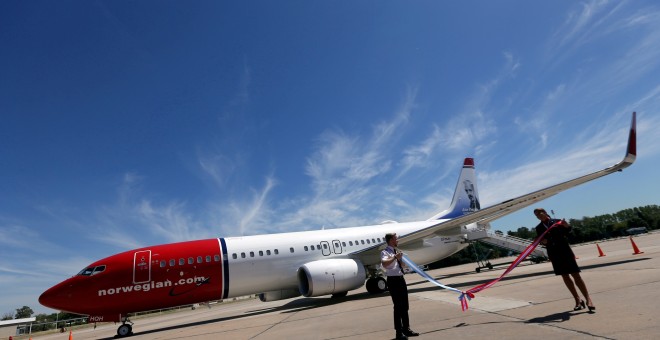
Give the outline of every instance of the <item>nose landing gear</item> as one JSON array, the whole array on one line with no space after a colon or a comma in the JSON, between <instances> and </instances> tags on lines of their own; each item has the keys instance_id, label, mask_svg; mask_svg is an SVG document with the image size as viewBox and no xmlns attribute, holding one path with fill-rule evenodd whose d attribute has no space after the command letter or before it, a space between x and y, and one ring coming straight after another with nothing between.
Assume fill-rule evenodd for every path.
<instances>
[{"instance_id":1,"label":"nose landing gear","mask_svg":"<svg viewBox=\"0 0 660 340\"><path fill-rule=\"evenodd\" d=\"M126 318L122 321L122 325L118 327L117 332L117 336L119 337L123 337L128 336L133 334L132 329L132 327L133 323L127 318Z\"/></svg>"}]
</instances>

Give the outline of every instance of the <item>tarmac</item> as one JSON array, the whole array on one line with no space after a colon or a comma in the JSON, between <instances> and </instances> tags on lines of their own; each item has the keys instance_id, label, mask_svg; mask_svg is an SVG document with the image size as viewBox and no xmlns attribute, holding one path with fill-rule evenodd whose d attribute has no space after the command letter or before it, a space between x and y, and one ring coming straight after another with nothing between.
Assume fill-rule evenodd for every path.
<instances>
[{"instance_id":1,"label":"tarmac","mask_svg":"<svg viewBox=\"0 0 660 340\"><path fill-rule=\"evenodd\" d=\"M467 311L462 312L457 293L440 289L413 273L406 275L409 291L411 328L420 333L415 339L460 338L557 339L660 339L660 233L638 235L632 238L642 254L633 255L632 239L627 238L597 242L605 256L600 256L595 242L572 247L596 308L595 313L586 310L573 311L574 301L560 277L554 275L549 261L538 264L525 261L494 286L476 294ZM392 303L388 293L370 295L362 287L339 299L326 297L290 299L264 303L256 299L241 300L167 314L134 319L134 335L126 339L379 339L393 339L395 334L392 323ZM491 260L494 270L483 269L477 274L475 263L427 271L430 275L444 284L464 290L499 277L508 266L513 257ZM95 328L72 329L72 339L114 339L118 325L100 324ZM34 334L32 339L69 339L69 332L39 336Z\"/></svg>"}]
</instances>

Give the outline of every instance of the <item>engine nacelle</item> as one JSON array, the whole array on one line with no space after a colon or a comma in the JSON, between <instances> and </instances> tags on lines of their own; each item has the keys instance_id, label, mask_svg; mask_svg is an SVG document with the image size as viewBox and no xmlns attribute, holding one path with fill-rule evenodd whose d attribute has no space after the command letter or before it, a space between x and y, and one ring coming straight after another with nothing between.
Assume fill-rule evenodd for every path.
<instances>
[{"instance_id":1,"label":"engine nacelle","mask_svg":"<svg viewBox=\"0 0 660 340\"><path fill-rule=\"evenodd\" d=\"M300 267L297 273L300 293L306 297L318 296L336 293L340 293L359 288L364 284L366 277L366 272L364 266L360 261L351 259L329 259L310 262Z\"/></svg>"},{"instance_id":2,"label":"engine nacelle","mask_svg":"<svg viewBox=\"0 0 660 340\"><path fill-rule=\"evenodd\" d=\"M269 291L259 294L259 299L263 302L274 301L279 300L296 297L301 295L299 291L295 289L291 289L287 290L283 290Z\"/></svg>"}]
</instances>

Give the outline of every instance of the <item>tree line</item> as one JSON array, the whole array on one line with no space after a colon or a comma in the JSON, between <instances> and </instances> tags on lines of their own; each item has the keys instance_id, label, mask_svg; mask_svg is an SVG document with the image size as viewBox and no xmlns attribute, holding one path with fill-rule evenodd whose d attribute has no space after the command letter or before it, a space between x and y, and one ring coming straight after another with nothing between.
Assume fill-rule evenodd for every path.
<instances>
[{"instance_id":1,"label":"tree line","mask_svg":"<svg viewBox=\"0 0 660 340\"><path fill-rule=\"evenodd\" d=\"M63 312L59 313L54 313L48 314L42 313L35 315L35 320L34 324L39 324L32 327L32 332L44 331L61 327L69 327L69 322L65 324L66 320L77 319L81 318L81 315ZM29 318L35 313L29 306L23 306L23 307L16 309L14 314L10 313L6 313L1 317L2 321L7 320ZM74 324L81 324L82 320L77 320ZM59 321L57 326L55 325L55 321Z\"/></svg>"},{"instance_id":2,"label":"tree line","mask_svg":"<svg viewBox=\"0 0 660 340\"><path fill-rule=\"evenodd\" d=\"M569 219L568 222L572 226L572 230L569 236L569 242L572 244L588 242L616 237L624 236L628 235L627 230L631 228L637 228L642 227L651 230L660 229L660 206L656 205L649 205L647 206L625 209L613 214L608 214L592 217L584 217L581 219ZM515 231L509 231L508 235L514 236L526 239L533 240L536 236L535 228L520 227Z\"/></svg>"}]
</instances>

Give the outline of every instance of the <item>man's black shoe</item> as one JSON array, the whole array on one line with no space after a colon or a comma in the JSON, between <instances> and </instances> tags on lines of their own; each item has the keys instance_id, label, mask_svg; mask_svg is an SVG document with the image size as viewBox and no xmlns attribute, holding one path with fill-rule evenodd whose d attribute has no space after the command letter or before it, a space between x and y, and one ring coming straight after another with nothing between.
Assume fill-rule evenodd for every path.
<instances>
[{"instance_id":1,"label":"man's black shoe","mask_svg":"<svg viewBox=\"0 0 660 340\"><path fill-rule=\"evenodd\" d=\"M398 333L397 331L396 338L394 339L399 340L407 340L408 338L407 336L402 333Z\"/></svg>"},{"instance_id":2,"label":"man's black shoe","mask_svg":"<svg viewBox=\"0 0 660 340\"><path fill-rule=\"evenodd\" d=\"M419 336L419 333L412 331L409 327L407 330L403 331L403 334L408 337L414 337Z\"/></svg>"}]
</instances>

